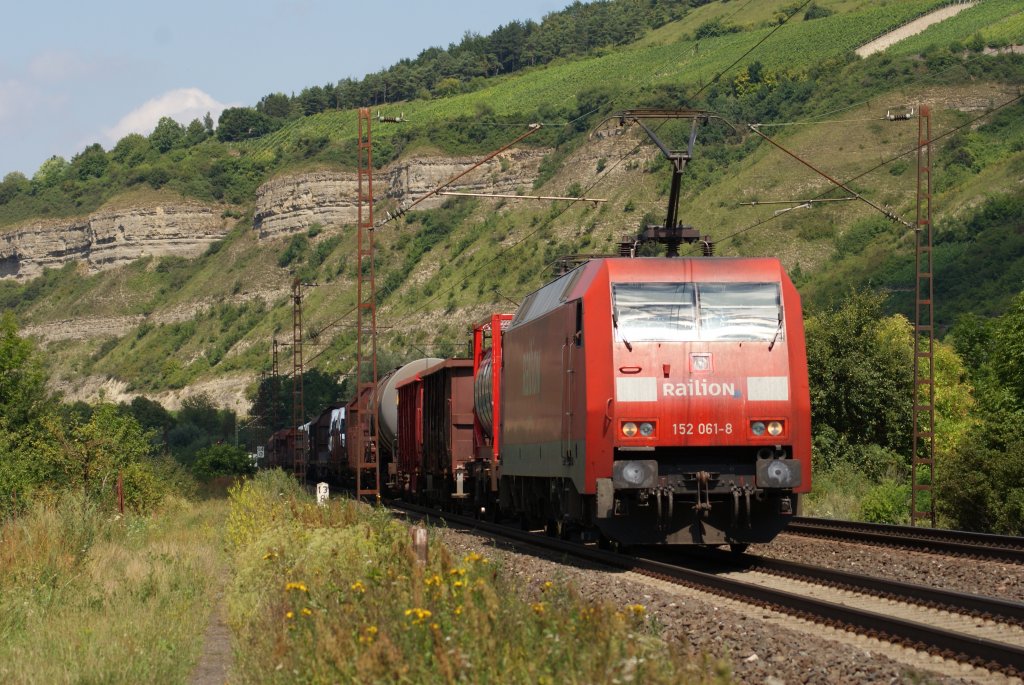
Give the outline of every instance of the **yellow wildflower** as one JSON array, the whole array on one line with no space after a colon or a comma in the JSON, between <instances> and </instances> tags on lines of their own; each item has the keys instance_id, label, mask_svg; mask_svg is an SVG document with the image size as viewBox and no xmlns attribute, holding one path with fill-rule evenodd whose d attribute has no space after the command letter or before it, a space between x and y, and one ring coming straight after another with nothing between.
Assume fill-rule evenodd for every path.
<instances>
[{"instance_id":1,"label":"yellow wildflower","mask_svg":"<svg viewBox=\"0 0 1024 685\"><path fill-rule=\"evenodd\" d=\"M308 589L304 583L300 582L288 582L285 587L285 591L296 590L306 593Z\"/></svg>"},{"instance_id":2,"label":"yellow wildflower","mask_svg":"<svg viewBox=\"0 0 1024 685\"><path fill-rule=\"evenodd\" d=\"M433 630L438 630L440 627L438 623L435 622L430 624L430 628Z\"/></svg>"},{"instance_id":3,"label":"yellow wildflower","mask_svg":"<svg viewBox=\"0 0 1024 685\"><path fill-rule=\"evenodd\" d=\"M626 610L632 613L634 616L639 617L644 615L646 610L644 606L640 604L631 604L626 606Z\"/></svg>"},{"instance_id":4,"label":"yellow wildflower","mask_svg":"<svg viewBox=\"0 0 1024 685\"><path fill-rule=\"evenodd\" d=\"M271 551L266 553L263 557L264 560L270 560L278 557L278 553Z\"/></svg>"},{"instance_id":5,"label":"yellow wildflower","mask_svg":"<svg viewBox=\"0 0 1024 685\"><path fill-rule=\"evenodd\" d=\"M371 625L364 629L363 634L359 636L359 642L365 644L371 644L374 640L378 632L378 630L376 626Z\"/></svg>"},{"instance_id":6,"label":"yellow wildflower","mask_svg":"<svg viewBox=\"0 0 1024 685\"><path fill-rule=\"evenodd\" d=\"M542 602L537 602L530 605L532 609L537 615L543 615L545 611L545 604Z\"/></svg>"},{"instance_id":7,"label":"yellow wildflower","mask_svg":"<svg viewBox=\"0 0 1024 685\"><path fill-rule=\"evenodd\" d=\"M350 589L354 592L361 593L365 593L366 589L365 585L360 581L357 580L350 585Z\"/></svg>"},{"instance_id":8,"label":"yellow wildflower","mask_svg":"<svg viewBox=\"0 0 1024 685\"><path fill-rule=\"evenodd\" d=\"M551 581L547 581L543 584L542 591L546 591L552 588L553 587L553 583Z\"/></svg>"},{"instance_id":9,"label":"yellow wildflower","mask_svg":"<svg viewBox=\"0 0 1024 685\"><path fill-rule=\"evenodd\" d=\"M463 611L463 609L462 605L458 605L454 610L454 614L457 615L461 615Z\"/></svg>"},{"instance_id":10,"label":"yellow wildflower","mask_svg":"<svg viewBox=\"0 0 1024 685\"><path fill-rule=\"evenodd\" d=\"M432 616L432 612L426 609L418 608L413 608L405 610L405 616L409 617L413 617L413 624L420 624L424 622Z\"/></svg>"},{"instance_id":11,"label":"yellow wildflower","mask_svg":"<svg viewBox=\"0 0 1024 685\"><path fill-rule=\"evenodd\" d=\"M479 554L475 552L472 552L464 557L464 562L469 563L480 561L483 557Z\"/></svg>"},{"instance_id":12,"label":"yellow wildflower","mask_svg":"<svg viewBox=\"0 0 1024 685\"><path fill-rule=\"evenodd\" d=\"M442 579L439 574L435 574L425 579L425 583L427 586L436 585L440 585Z\"/></svg>"},{"instance_id":13,"label":"yellow wildflower","mask_svg":"<svg viewBox=\"0 0 1024 685\"><path fill-rule=\"evenodd\" d=\"M466 574L466 570L463 568L450 569L449 574L453 576L463 576Z\"/></svg>"},{"instance_id":14,"label":"yellow wildflower","mask_svg":"<svg viewBox=\"0 0 1024 685\"><path fill-rule=\"evenodd\" d=\"M293 619L294 617L294 612L290 610L286 612L285 617L288 619Z\"/></svg>"},{"instance_id":15,"label":"yellow wildflower","mask_svg":"<svg viewBox=\"0 0 1024 685\"><path fill-rule=\"evenodd\" d=\"M311 609L307 607L305 607L301 609L301 613L305 616L309 616L313 613Z\"/></svg>"},{"instance_id":16,"label":"yellow wildflower","mask_svg":"<svg viewBox=\"0 0 1024 685\"><path fill-rule=\"evenodd\" d=\"M466 582L462 580L457 580L453 583L453 587L458 588L462 587L466 585Z\"/></svg>"}]
</instances>

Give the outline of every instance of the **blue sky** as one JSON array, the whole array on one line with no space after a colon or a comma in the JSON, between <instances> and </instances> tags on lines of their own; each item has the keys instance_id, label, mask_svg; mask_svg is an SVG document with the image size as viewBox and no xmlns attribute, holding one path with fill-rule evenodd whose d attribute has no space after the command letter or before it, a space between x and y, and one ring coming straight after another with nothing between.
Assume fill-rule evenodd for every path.
<instances>
[{"instance_id":1,"label":"blue sky","mask_svg":"<svg viewBox=\"0 0 1024 685\"><path fill-rule=\"evenodd\" d=\"M0 177L17 170L31 177L43 161L55 154L69 159L87 145L99 142L106 150L129 132L148 134L161 116L170 116L184 124L210 111L215 119L224 106L252 105L270 92L294 93L309 85L323 85L378 70L426 48L458 42L466 30L484 34L512 20L538 19L565 6L571 0L521 0L513 4L474 0L352 2L348 0L249 0L245 2L182 0L172 3L116 0L68 1L37 0L9 3L0 32Z\"/></svg>"}]
</instances>

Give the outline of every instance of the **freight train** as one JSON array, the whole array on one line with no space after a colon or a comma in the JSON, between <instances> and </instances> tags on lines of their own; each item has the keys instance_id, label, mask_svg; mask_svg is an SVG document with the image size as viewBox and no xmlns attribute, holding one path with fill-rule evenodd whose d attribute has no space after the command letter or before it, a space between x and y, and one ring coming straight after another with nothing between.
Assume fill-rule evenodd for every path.
<instances>
[{"instance_id":1,"label":"freight train","mask_svg":"<svg viewBox=\"0 0 1024 685\"><path fill-rule=\"evenodd\" d=\"M808 377L800 296L776 258L606 258L592 259L529 295L514 314L496 314L475 326L469 358L421 359L383 377L371 405L378 432L378 461L388 495L478 514L517 517L528 527L542 527L559 536L577 535L611 544L710 545L743 549L749 543L770 541L784 526L811 485L811 443ZM310 444L308 463L325 474L344 474L355 462L351 403L347 422L322 416L304 428Z\"/></svg>"}]
</instances>

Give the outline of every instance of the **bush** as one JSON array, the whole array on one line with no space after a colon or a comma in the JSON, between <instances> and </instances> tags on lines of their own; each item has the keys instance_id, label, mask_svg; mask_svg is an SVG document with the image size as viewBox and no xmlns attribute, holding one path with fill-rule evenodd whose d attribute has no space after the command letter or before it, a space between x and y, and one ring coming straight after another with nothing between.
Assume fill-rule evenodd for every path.
<instances>
[{"instance_id":1,"label":"bush","mask_svg":"<svg viewBox=\"0 0 1024 685\"><path fill-rule=\"evenodd\" d=\"M867 492L861 502L860 509L860 518L866 522L889 524L908 524L910 520L909 512L911 495L909 483L887 479Z\"/></svg>"},{"instance_id":2,"label":"bush","mask_svg":"<svg viewBox=\"0 0 1024 685\"><path fill-rule=\"evenodd\" d=\"M303 257L308 247L308 240L306 236L302 235L294 235L290 241L286 249L278 259L278 265L283 268L288 266Z\"/></svg>"},{"instance_id":3,"label":"bush","mask_svg":"<svg viewBox=\"0 0 1024 685\"><path fill-rule=\"evenodd\" d=\"M192 466L192 471L199 480L207 481L220 476L235 476L250 475L255 472L255 468L248 454L244 448L221 443L210 446L197 452L196 459Z\"/></svg>"}]
</instances>

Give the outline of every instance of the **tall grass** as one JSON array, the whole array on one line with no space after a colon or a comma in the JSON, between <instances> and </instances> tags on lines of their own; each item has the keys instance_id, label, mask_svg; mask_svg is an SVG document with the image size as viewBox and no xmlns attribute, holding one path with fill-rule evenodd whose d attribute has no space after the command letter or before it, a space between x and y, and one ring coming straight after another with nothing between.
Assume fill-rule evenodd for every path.
<instances>
[{"instance_id":1,"label":"tall grass","mask_svg":"<svg viewBox=\"0 0 1024 685\"><path fill-rule=\"evenodd\" d=\"M178 499L167 502L158 514L117 518L80 495L68 494L53 502L35 504L24 516L3 521L0 531L0 682L16 684L49 683L170 683L185 682L200 652L220 562L218 522L226 509L223 501L195 505Z\"/></svg>"},{"instance_id":2,"label":"tall grass","mask_svg":"<svg viewBox=\"0 0 1024 685\"><path fill-rule=\"evenodd\" d=\"M420 565L412 551L408 529L385 512L350 500L337 500L318 508L284 474L264 473L232 490L227 532L237 571L230 594L229 612L236 635L236 678L240 683L332 683L336 682L403 683L710 683L718 676L704 663L686 660L660 640L643 607L586 603L568 589L547 581L534 593L517 590L490 559L475 553L456 559L435 536L431 538L429 562Z\"/></svg>"}]
</instances>

